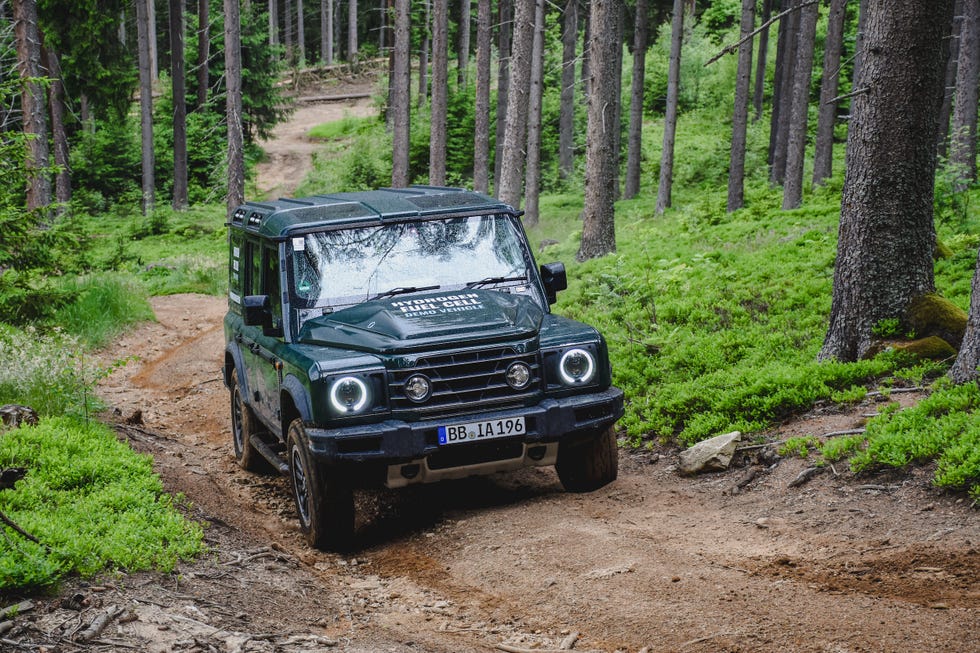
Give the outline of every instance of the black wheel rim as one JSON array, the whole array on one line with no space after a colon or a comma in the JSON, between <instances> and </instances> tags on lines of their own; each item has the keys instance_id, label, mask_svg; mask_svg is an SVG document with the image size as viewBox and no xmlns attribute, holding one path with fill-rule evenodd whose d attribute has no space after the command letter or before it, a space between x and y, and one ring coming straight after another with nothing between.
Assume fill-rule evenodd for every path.
<instances>
[{"instance_id":1,"label":"black wheel rim","mask_svg":"<svg viewBox=\"0 0 980 653\"><path fill-rule=\"evenodd\" d=\"M309 489L308 480L301 453L299 452L298 447L294 445L290 452L293 484L294 493L300 520L304 526L308 526L310 522Z\"/></svg>"}]
</instances>

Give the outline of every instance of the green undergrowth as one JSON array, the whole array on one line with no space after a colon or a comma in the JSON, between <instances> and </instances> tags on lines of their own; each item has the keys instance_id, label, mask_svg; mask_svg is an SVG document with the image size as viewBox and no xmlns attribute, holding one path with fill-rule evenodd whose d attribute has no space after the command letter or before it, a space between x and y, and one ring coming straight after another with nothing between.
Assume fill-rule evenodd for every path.
<instances>
[{"instance_id":1,"label":"green undergrowth","mask_svg":"<svg viewBox=\"0 0 980 653\"><path fill-rule=\"evenodd\" d=\"M150 456L136 454L103 424L65 417L43 419L38 426L27 426L0 434L0 467L25 467L27 474L14 488L0 491L0 511L38 542L32 541L8 526L0 527L0 591L40 589L52 586L68 574L90 575L109 569L133 571L147 569L171 571L178 561L203 551L202 527L183 518L178 508L181 501L163 493L161 482L153 472Z\"/></svg>"}]
</instances>

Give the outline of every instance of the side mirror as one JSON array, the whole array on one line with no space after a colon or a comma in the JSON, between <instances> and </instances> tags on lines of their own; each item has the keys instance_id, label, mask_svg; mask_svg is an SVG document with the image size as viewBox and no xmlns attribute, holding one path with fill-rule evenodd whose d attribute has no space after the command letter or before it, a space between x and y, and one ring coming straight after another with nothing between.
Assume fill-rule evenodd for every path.
<instances>
[{"instance_id":1,"label":"side mirror","mask_svg":"<svg viewBox=\"0 0 980 653\"><path fill-rule=\"evenodd\" d=\"M261 326L263 330L272 328L271 302L268 295L252 295L243 297L243 321L246 326Z\"/></svg>"},{"instance_id":2,"label":"side mirror","mask_svg":"<svg viewBox=\"0 0 980 653\"><path fill-rule=\"evenodd\" d=\"M556 302L557 292L567 288L567 276L564 264L560 262L555 262L541 265L540 270L541 277L546 293L548 303L552 304Z\"/></svg>"}]
</instances>

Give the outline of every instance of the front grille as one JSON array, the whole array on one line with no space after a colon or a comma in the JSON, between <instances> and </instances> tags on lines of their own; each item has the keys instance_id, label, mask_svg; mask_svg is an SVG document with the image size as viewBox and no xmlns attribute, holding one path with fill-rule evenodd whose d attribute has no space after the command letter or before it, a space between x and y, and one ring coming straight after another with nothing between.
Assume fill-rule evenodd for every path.
<instances>
[{"instance_id":1,"label":"front grille","mask_svg":"<svg viewBox=\"0 0 980 653\"><path fill-rule=\"evenodd\" d=\"M489 348L419 356L412 368L388 371L388 381L392 410L420 413L426 418L474 412L491 406L500 407L521 405L523 399L534 395L540 391L541 381L540 367L536 353L519 353L512 347ZM416 374L424 374L432 383L432 394L426 403L417 404L405 397L404 386L407 379ZM507 384L505 375L508 368L514 361L522 361L531 368L532 379L526 391L516 391Z\"/></svg>"}]
</instances>

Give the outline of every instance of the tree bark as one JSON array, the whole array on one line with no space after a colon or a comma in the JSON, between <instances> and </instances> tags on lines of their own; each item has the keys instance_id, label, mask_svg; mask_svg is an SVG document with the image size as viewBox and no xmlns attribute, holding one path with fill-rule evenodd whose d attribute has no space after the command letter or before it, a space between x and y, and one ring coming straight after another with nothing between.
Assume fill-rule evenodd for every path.
<instances>
[{"instance_id":1,"label":"tree bark","mask_svg":"<svg viewBox=\"0 0 980 653\"><path fill-rule=\"evenodd\" d=\"M946 158L948 151L948 139L957 71L957 64L959 48L959 43L962 21L963 0L954 0L954 16L950 27L949 54L947 59L943 99L940 111L937 133L937 143L938 147L937 156L940 161Z\"/></svg>"},{"instance_id":2,"label":"tree bark","mask_svg":"<svg viewBox=\"0 0 980 653\"><path fill-rule=\"evenodd\" d=\"M950 161L956 177L955 187L959 192L964 190L977 178L976 155L978 92L978 74L980 74L980 0L963 0L963 15L960 35L950 152Z\"/></svg>"},{"instance_id":3,"label":"tree bark","mask_svg":"<svg viewBox=\"0 0 980 653\"><path fill-rule=\"evenodd\" d=\"M727 200L727 211L732 212L744 207L744 176L749 100L749 90L752 65L752 54L753 44L751 38L744 38L754 30L754 20L755 0L742 0L742 11L740 28L742 39L738 52L738 63L732 124L732 133Z\"/></svg>"},{"instance_id":4,"label":"tree bark","mask_svg":"<svg viewBox=\"0 0 980 653\"><path fill-rule=\"evenodd\" d=\"M845 14L847 0L831 0L825 46L817 129L815 144L813 181L814 185L822 185L832 174L834 132L837 116L837 102L832 100L838 96L839 80L839 71Z\"/></svg>"},{"instance_id":5,"label":"tree bark","mask_svg":"<svg viewBox=\"0 0 980 653\"><path fill-rule=\"evenodd\" d=\"M430 183L437 186L446 184L446 131L448 92L448 40L447 31L448 11L447 0L433 0L432 83L430 121L430 145L429 178Z\"/></svg>"},{"instance_id":6,"label":"tree bark","mask_svg":"<svg viewBox=\"0 0 980 653\"><path fill-rule=\"evenodd\" d=\"M471 0L460 0L460 16L458 30L457 71L457 86L461 88L465 87L467 83L467 75L470 49L471 11Z\"/></svg>"},{"instance_id":7,"label":"tree bark","mask_svg":"<svg viewBox=\"0 0 980 653\"><path fill-rule=\"evenodd\" d=\"M535 0L535 21L532 45L528 115L527 148L525 186L525 208L524 223L529 226L536 226L539 220L539 211L541 143L541 130L543 86L544 30L544 12L545 0Z\"/></svg>"},{"instance_id":8,"label":"tree bark","mask_svg":"<svg viewBox=\"0 0 980 653\"><path fill-rule=\"evenodd\" d=\"M956 359L949 372L950 378L956 383L960 384L977 380L980 363L980 254L979 252L977 262L971 285L971 299L966 328L961 346Z\"/></svg>"},{"instance_id":9,"label":"tree bark","mask_svg":"<svg viewBox=\"0 0 980 653\"><path fill-rule=\"evenodd\" d=\"M395 0L394 48L393 52L394 66L392 78L393 151L392 187L406 187L409 183L410 117L410 0Z\"/></svg>"},{"instance_id":10,"label":"tree bark","mask_svg":"<svg viewBox=\"0 0 980 653\"><path fill-rule=\"evenodd\" d=\"M48 132L43 88L38 80L41 76L41 46L36 4L35 0L14 0L13 11L18 69L22 84L21 102L23 130L28 140L29 151L26 163L28 175L27 199L26 204L28 211L47 207L51 202L51 184L49 174L49 157Z\"/></svg>"},{"instance_id":11,"label":"tree bark","mask_svg":"<svg viewBox=\"0 0 980 653\"><path fill-rule=\"evenodd\" d=\"M852 74L852 88L855 89L861 88L861 78L864 56L866 48L866 30L868 15L868 0L859 0L857 29L855 35L855 41L854 60Z\"/></svg>"},{"instance_id":12,"label":"tree bark","mask_svg":"<svg viewBox=\"0 0 980 653\"><path fill-rule=\"evenodd\" d=\"M186 114L186 92L185 88L183 0L169 0L169 18L173 115L173 172L174 176L173 187L172 207L177 211L185 210L188 206L188 164Z\"/></svg>"},{"instance_id":13,"label":"tree bark","mask_svg":"<svg viewBox=\"0 0 980 653\"><path fill-rule=\"evenodd\" d=\"M293 0L284 0L283 30L284 34L284 44L288 65L293 65L295 62L295 49L293 35L294 22L293 21Z\"/></svg>"},{"instance_id":14,"label":"tree bark","mask_svg":"<svg viewBox=\"0 0 980 653\"><path fill-rule=\"evenodd\" d=\"M655 208L656 213L663 214L671 205L671 200L674 148L678 108L681 55L681 48L683 40L683 31L684 15L683 0L674 0L671 32L672 36L670 53L666 107L658 193Z\"/></svg>"},{"instance_id":15,"label":"tree bark","mask_svg":"<svg viewBox=\"0 0 980 653\"><path fill-rule=\"evenodd\" d=\"M819 9L817 4L803 6L800 13L799 39L796 51L797 58L794 67L793 93L787 145L786 168L782 209L787 210L798 208L802 201L805 154L807 142L808 113L816 26Z\"/></svg>"},{"instance_id":16,"label":"tree bark","mask_svg":"<svg viewBox=\"0 0 980 653\"><path fill-rule=\"evenodd\" d=\"M357 0L349 0L348 19L348 45L347 60L352 63L356 60L358 49L358 17Z\"/></svg>"},{"instance_id":17,"label":"tree bark","mask_svg":"<svg viewBox=\"0 0 980 653\"><path fill-rule=\"evenodd\" d=\"M559 175L562 180L568 179L574 171L574 138L576 50L578 26L578 0L567 0L563 15L562 38L562 69L560 97L559 130Z\"/></svg>"},{"instance_id":18,"label":"tree bark","mask_svg":"<svg viewBox=\"0 0 980 653\"><path fill-rule=\"evenodd\" d=\"M270 45L274 46L279 43L278 3L278 0L268 0L269 41Z\"/></svg>"},{"instance_id":19,"label":"tree bark","mask_svg":"<svg viewBox=\"0 0 980 653\"><path fill-rule=\"evenodd\" d=\"M882 319L902 319L911 301L934 290L933 259L935 236L933 217L933 189L936 160L936 125L942 94L945 59L943 37L951 20L952 0L869 0L862 84L868 91L854 98L849 134L830 324L819 358L854 361L867 354L872 344L872 330Z\"/></svg>"},{"instance_id":20,"label":"tree bark","mask_svg":"<svg viewBox=\"0 0 980 653\"><path fill-rule=\"evenodd\" d=\"M326 66L333 65L333 0L321 0L320 7L321 37L321 62Z\"/></svg>"},{"instance_id":21,"label":"tree bark","mask_svg":"<svg viewBox=\"0 0 980 653\"><path fill-rule=\"evenodd\" d=\"M647 0L636 0L633 51L633 64L631 84L630 115L628 137L628 150L624 198L629 199L634 197L639 193L641 166L643 110L645 68L645 58L648 40L648 9Z\"/></svg>"},{"instance_id":22,"label":"tree bark","mask_svg":"<svg viewBox=\"0 0 980 653\"><path fill-rule=\"evenodd\" d=\"M147 215L152 212L154 204L155 182L154 172L155 160L153 137L152 94L152 83L153 79L150 58L150 35L148 6L153 0L136 0L140 91L142 189L142 200L141 204L143 215Z\"/></svg>"},{"instance_id":23,"label":"tree bark","mask_svg":"<svg viewBox=\"0 0 980 653\"><path fill-rule=\"evenodd\" d=\"M589 100L586 157L586 173L581 244L576 259L581 261L602 256L616 251L614 211L618 162L617 135L619 130L617 105L620 97L621 75L617 67L619 60L622 4L621 0L593 0L590 4L590 20L594 37L590 42L591 66L593 71L592 90Z\"/></svg>"},{"instance_id":24,"label":"tree bark","mask_svg":"<svg viewBox=\"0 0 980 653\"><path fill-rule=\"evenodd\" d=\"M226 113L228 144L228 166L227 213L229 218L237 206L244 202L244 185L245 179L244 156L244 135L242 121L242 70L241 47L241 28L239 6L239 0L224 0L225 24Z\"/></svg>"},{"instance_id":25,"label":"tree bark","mask_svg":"<svg viewBox=\"0 0 980 653\"><path fill-rule=\"evenodd\" d=\"M306 63L305 33L305 13L303 0L296 0L296 41L298 53L298 63L301 68Z\"/></svg>"},{"instance_id":26,"label":"tree bark","mask_svg":"<svg viewBox=\"0 0 980 653\"><path fill-rule=\"evenodd\" d=\"M513 29L513 9L512 0L498 0L498 65L497 90L495 140L494 175L494 190L498 190L500 186L507 118L506 110L509 99L511 52Z\"/></svg>"},{"instance_id":27,"label":"tree bark","mask_svg":"<svg viewBox=\"0 0 980 653\"><path fill-rule=\"evenodd\" d=\"M755 74L753 99L754 115L753 121L759 120L762 116L764 100L764 91L766 75L769 34L769 28L766 27L760 31L758 38L758 55ZM770 18L772 0L763 0L763 4L761 20L764 25Z\"/></svg>"},{"instance_id":28,"label":"tree bark","mask_svg":"<svg viewBox=\"0 0 980 653\"><path fill-rule=\"evenodd\" d=\"M58 211L63 212L72 195L69 145L65 122L66 109L65 104L65 88L58 53L44 46L42 53L44 64L50 78L49 87L49 98L54 162L57 169L55 173L55 201L59 204Z\"/></svg>"},{"instance_id":29,"label":"tree bark","mask_svg":"<svg viewBox=\"0 0 980 653\"><path fill-rule=\"evenodd\" d=\"M778 109L774 106L772 115L771 142L772 152L771 159L770 182L776 185L784 184L786 174L786 161L790 130L792 122L792 108L796 75L795 67L799 58L796 51L798 47L800 11L793 11L781 20L780 33L781 42L777 55L777 68L780 73L779 96L773 100L778 104ZM799 5L801 0L784 0L784 7L788 9ZM785 34L781 33L785 27Z\"/></svg>"},{"instance_id":30,"label":"tree bark","mask_svg":"<svg viewBox=\"0 0 980 653\"><path fill-rule=\"evenodd\" d=\"M531 58L534 34L534 15L535 3L528 0L516 2L514 18L512 49L510 60L510 78L501 171L501 179L497 194L499 199L515 208L520 208L527 140L528 107L529 103Z\"/></svg>"},{"instance_id":31,"label":"tree bark","mask_svg":"<svg viewBox=\"0 0 980 653\"><path fill-rule=\"evenodd\" d=\"M476 74L474 136L474 190L484 193L489 193L489 153L490 107L491 59L491 0L478 0Z\"/></svg>"},{"instance_id":32,"label":"tree bark","mask_svg":"<svg viewBox=\"0 0 980 653\"><path fill-rule=\"evenodd\" d=\"M197 67L196 73L197 81L196 107L199 111L206 105L208 96L209 78L208 63L210 56L210 38L209 34L210 22L210 0L198 0L197 59L196 63Z\"/></svg>"},{"instance_id":33,"label":"tree bark","mask_svg":"<svg viewBox=\"0 0 980 653\"><path fill-rule=\"evenodd\" d=\"M421 32L421 46L419 60L419 82L417 106L423 107L428 97L428 75L431 25L430 16L430 0L423 0L424 7L423 16L424 23Z\"/></svg>"}]
</instances>

